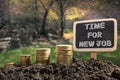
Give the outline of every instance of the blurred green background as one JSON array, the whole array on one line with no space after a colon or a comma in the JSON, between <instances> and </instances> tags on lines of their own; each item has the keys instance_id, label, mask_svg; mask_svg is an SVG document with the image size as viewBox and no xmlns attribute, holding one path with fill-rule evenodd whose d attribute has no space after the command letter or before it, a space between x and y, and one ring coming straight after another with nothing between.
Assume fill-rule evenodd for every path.
<instances>
[{"instance_id":1,"label":"blurred green background","mask_svg":"<svg viewBox=\"0 0 120 80\"><path fill-rule=\"evenodd\" d=\"M4 64L11 62L19 63L19 57L22 55L28 54L32 56L32 62L34 65L35 61L35 52L37 48L51 48L51 56L50 60L52 64L53 63L57 61L55 59L56 49L56 45L59 44L72 44L73 30L73 23L74 21L78 21L96 19L111 18L115 18L118 22L118 47L116 51L112 52L105 52L97 53L98 60L104 60L111 61L115 64L120 66L120 31L119 33L120 27L120 0L0 0L0 67L4 66ZM80 60L86 60L90 59L90 53L74 52L73 50L74 56Z\"/></svg>"},{"instance_id":2,"label":"blurred green background","mask_svg":"<svg viewBox=\"0 0 120 80\"><path fill-rule=\"evenodd\" d=\"M56 61L55 57L56 51L56 46L54 45L49 45L45 46L44 44L44 46L39 44L40 43L37 43L32 46L24 47L13 49L5 49L1 52L0 53L0 67L4 66L4 64L11 62L19 63L19 57L22 55L27 55L25 54L33 56L32 57L32 63L35 64L36 56L35 58L36 49L41 48L51 48L50 62L53 63L57 62ZM101 60L110 61L119 66L120 66L120 39L118 35L118 47L116 51L112 52L98 52L97 55L98 58L96 59ZM89 60L90 58L90 53L81 52L77 52L73 51L74 57L78 58L80 60Z\"/></svg>"}]
</instances>

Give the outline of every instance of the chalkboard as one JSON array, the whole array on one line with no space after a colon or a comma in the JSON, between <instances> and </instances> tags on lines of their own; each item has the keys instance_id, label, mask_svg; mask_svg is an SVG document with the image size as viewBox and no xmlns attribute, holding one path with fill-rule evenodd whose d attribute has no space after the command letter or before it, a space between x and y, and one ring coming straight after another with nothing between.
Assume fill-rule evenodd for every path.
<instances>
[{"instance_id":1,"label":"chalkboard","mask_svg":"<svg viewBox=\"0 0 120 80\"><path fill-rule=\"evenodd\" d=\"M73 37L73 42L74 50L76 51L91 52L98 52L111 51L115 51L117 47L117 20L112 18L108 18L110 19L100 19L92 20L78 21L74 22L73 27L74 36Z\"/></svg>"}]
</instances>

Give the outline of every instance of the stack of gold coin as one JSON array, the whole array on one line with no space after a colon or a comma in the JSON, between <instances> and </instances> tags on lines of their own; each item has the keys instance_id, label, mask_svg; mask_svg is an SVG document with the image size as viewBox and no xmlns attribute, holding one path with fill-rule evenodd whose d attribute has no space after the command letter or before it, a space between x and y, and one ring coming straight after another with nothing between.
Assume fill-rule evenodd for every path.
<instances>
[{"instance_id":1,"label":"stack of gold coin","mask_svg":"<svg viewBox=\"0 0 120 80\"><path fill-rule=\"evenodd\" d=\"M31 63L31 56L29 55L23 55L21 56L20 57L20 63L21 67L25 67L30 65Z\"/></svg>"},{"instance_id":2,"label":"stack of gold coin","mask_svg":"<svg viewBox=\"0 0 120 80\"><path fill-rule=\"evenodd\" d=\"M72 45L57 45L56 48L56 59L57 63L62 64L71 64L73 59Z\"/></svg>"},{"instance_id":3,"label":"stack of gold coin","mask_svg":"<svg viewBox=\"0 0 120 80\"><path fill-rule=\"evenodd\" d=\"M10 62L12 63L8 63L3 66L6 68L10 68L14 66L14 62Z\"/></svg>"},{"instance_id":4,"label":"stack of gold coin","mask_svg":"<svg viewBox=\"0 0 120 80\"><path fill-rule=\"evenodd\" d=\"M49 48L40 48L36 50L36 63L39 64L44 65L49 64L50 60L50 55L51 49Z\"/></svg>"}]
</instances>

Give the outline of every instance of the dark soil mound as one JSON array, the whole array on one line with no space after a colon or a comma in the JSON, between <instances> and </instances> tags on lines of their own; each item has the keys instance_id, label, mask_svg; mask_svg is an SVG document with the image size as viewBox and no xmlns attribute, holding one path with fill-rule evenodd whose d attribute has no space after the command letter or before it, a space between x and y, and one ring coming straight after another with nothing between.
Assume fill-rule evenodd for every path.
<instances>
[{"instance_id":1,"label":"dark soil mound","mask_svg":"<svg viewBox=\"0 0 120 80\"><path fill-rule=\"evenodd\" d=\"M52 63L46 66L42 66L35 64L25 68L21 68L16 66L13 67L8 69L4 68L0 69L0 80L120 80L120 67L119 67L115 65L110 62L95 60L92 59L87 61L86 60L78 61L74 61L73 64L69 65L65 65L61 64Z\"/></svg>"}]
</instances>

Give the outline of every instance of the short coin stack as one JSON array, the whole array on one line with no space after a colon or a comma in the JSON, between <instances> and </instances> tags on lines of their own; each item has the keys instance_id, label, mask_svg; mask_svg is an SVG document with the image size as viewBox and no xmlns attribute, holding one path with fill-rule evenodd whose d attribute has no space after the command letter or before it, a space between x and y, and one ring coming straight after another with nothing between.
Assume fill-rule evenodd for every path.
<instances>
[{"instance_id":1,"label":"short coin stack","mask_svg":"<svg viewBox=\"0 0 120 80\"><path fill-rule=\"evenodd\" d=\"M72 63L73 55L72 49L72 45L57 45L56 48L56 59L57 63L62 64L71 64Z\"/></svg>"},{"instance_id":2,"label":"short coin stack","mask_svg":"<svg viewBox=\"0 0 120 80\"><path fill-rule=\"evenodd\" d=\"M8 63L3 66L6 68L10 68L14 66L14 62L10 62L12 63Z\"/></svg>"},{"instance_id":3,"label":"short coin stack","mask_svg":"<svg viewBox=\"0 0 120 80\"><path fill-rule=\"evenodd\" d=\"M37 64L41 64L44 65L49 64L50 60L50 55L51 49L49 48L40 48L36 50L36 62Z\"/></svg>"},{"instance_id":4,"label":"short coin stack","mask_svg":"<svg viewBox=\"0 0 120 80\"><path fill-rule=\"evenodd\" d=\"M29 55L23 55L21 56L20 57L20 63L21 67L25 67L30 65L31 63L31 56Z\"/></svg>"}]
</instances>

